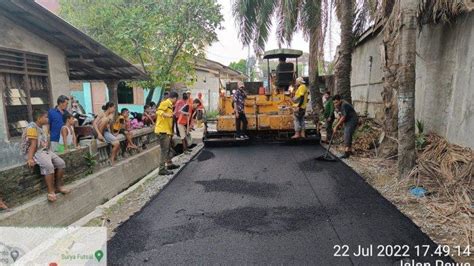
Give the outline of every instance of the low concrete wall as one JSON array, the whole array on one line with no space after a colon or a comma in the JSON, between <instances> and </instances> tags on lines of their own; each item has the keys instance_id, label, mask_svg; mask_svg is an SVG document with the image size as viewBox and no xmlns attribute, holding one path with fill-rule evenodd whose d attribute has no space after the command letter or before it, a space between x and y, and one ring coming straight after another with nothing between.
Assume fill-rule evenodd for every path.
<instances>
[{"instance_id":1,"label":"low concrete wall","mask_svg":"<svg viewBox=\"0 0 474 266\"><path fill-rule=\"evenodd\" d=\"M119 162L113 168L106 168L85 178L76 181L68 186L73 190L70 194L63 196L59 196L57 201L53 203L48 202L45 195L41 195L26 204L14 209L13 211L0 214L0 226L65 226L70 224L94 210L96 206L102 204L124 190L147 174L158 166L160 155L160 151L159 146L155 146L137 155Z\"/></svg>"},{"instance_id":2,"label":"low concrete wall","mask_svg":"<svg viewBox=\"0 0 474 266\"><path fill-rule=\"evenodd\" d=\"M0 170L0 196L11 208L28 201L40 194L44 194L46 186L43 178L40 174L38 165L32 169L27 166L23 159L22 163L11 167ZM96 155L97 166L93 169L89 169L87 162L84 156L90 149L86 147L59 155L66 161L66 170L64 180L66 184L85 177L89 170L98 170L102 167L108 166L108 160L110 153L110 145L104 143L100 143L96 145L91 145L91 153ZM150 148L158 144L157 138L153 131L152 127L132 131L134 143L145 151ZM125 159L140 152L136 150L128 152L125 150L126 144L125 138L123 136L120 138L122 147L117 159L120 160ZM16 151L17 155L20 152ZM94 142L97 140L91 140Z\"/></svg>"}]
</instances>

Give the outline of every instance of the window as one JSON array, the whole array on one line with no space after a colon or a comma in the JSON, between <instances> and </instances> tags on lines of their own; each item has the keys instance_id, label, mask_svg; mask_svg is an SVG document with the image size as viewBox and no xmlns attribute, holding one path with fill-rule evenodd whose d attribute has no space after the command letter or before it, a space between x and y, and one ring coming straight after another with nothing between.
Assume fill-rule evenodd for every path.
<instances>
[{"instance_id":1,"label":"window","mask_svg":"<svg viewBox=\"0 0 474 266\"><path fill-rule=\"evenodd\" d=\"M129 86L124 82L119 82L117 89L118 99L118 103L121 104L132 104L134 103L134 99L133 88Z\"/></svg>"},{"instance_id":2,"label":"window","mask_svg":"<svg viewBox=\"0 0 474 266\"><path fill-rule=\"evenodd\" d=\"M11 49L0 48L0 90L2 94L8 128L8 133L9 137L16 137L21 136L23 128L27 125L28 121L32 121L32 112L36 109L43 109L47 110L50 106L50 95L51 91L50 87L49 78L48 58L44 55L39 55Z\"/></svg>"}]
</instances>

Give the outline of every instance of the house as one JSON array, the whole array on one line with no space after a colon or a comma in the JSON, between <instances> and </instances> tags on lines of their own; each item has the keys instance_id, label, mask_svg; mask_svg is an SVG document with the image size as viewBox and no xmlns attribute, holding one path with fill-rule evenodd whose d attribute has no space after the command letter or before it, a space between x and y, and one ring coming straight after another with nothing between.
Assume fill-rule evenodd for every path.
<instances>
[{"instance_id":1,"label":"house","mask_svg":"<svg viewBox=\"0 0 474 266\"><path fill-rule=\"evenodd\" d=\"M415 114L416 118L424 123L425 131L436 133L446 138L453 143L464 146L474 148L474 138L470 137L474 129L474 40L474 15L472 11L458 16L451 24L425 25L417 35ZM383 89L383 63L384 56L382 26L368 29L360 38L352 54L351 92L355 110L361 114L366 114L370 117L383 118L384 108L381 93Z\"/></svg>"},{"instance_id":2,"label":"house","mask_svg":"<svg viewBox=\"0 0 474 266\"><path fill-rule=\"evenodd\" d=\"M244 81L248 79L246 75L240 72L218 62L203 58L196 58L194 63L195 75L194 77L189 77L189 82L193 84L188 86L182 83L173 84L172 88L182 93L189 89L192 93L193 98L197 97L198 93L201 93L204 104L208 111L218 109L218 102L220 90L225 88L227 82L231 82Z\"/></svg>"},{"instance_id":3,"label":"house","mask_svg":"<svg viewBox=\"0 0 474 266\"><path fill-rule=\"evenodd\" d=\"M70 95L70 81L95 80L106 81L110 84L117 84L119 80L142 79L146 78L145 73L52 13L32 0L1 0L0 5L0 67L0 90L2 94L0 101L0 139L7 140L20 136L23 128L27 122L32 120L32 111L37 108L46 109L55 105L55 99L60 95Z\"/></svg>"}]
</instances>

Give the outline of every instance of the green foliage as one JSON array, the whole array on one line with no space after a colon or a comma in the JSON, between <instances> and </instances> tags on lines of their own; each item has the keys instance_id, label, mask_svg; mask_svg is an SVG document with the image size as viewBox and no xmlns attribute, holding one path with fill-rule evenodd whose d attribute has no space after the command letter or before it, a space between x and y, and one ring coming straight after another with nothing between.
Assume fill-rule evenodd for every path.
<instances>
[{"instance_id":1,"label":"green foliage","mask_svg":"<svg viewBox=\"0 0 474 266\"><path fill-rule=\"evenodd\" d=\"M204 50L207 45L217 40L216 30L220 29L223 18L220 12L220 5L214 0L142 0L138 1L122 0L60 0L61 9L59 14L65 19L123 57L135 64L140 64L149 75L151 79L138 83L145 88L166 87L171 83L188 81L187 77L194 74L193 64L195 56L204 56Z\"/></svg>"},{"instance_id":2,"label":"green foliage","mask_svg":"<svg viewBox=\"0 0 474 266\"><path fill-rule=\"evenodd\" d=\"M229 67L242 73L246 75L247 75L247 60L243 59L238 60L240 61L235 62L231 62L229 65ZM249 77L251 81L255 80L256 76L256 71L255 73L254 65L251 65L250 68L251 68L250 77ZM251 59L250 61L252 62Z\"/></svg>"},{"instance_id":3,"label":"green foliage","mask_svg":"<svg viewBox=\"0 0 474 266\"><path fill-rule=\"evenodd\" d=\"M231 62L229 65L229 67L233 68L233 69L241 72L242 73L246 73L246 65L247 63L245 59L241 59L237 62Z\"/></svg>"},{"instance_id":4,"label":"green foliage","mask_svg":"<svg viewBox=\"0 0 474 266\"><path fill-rule=\"evenodd\" d=\"M83 157L86 161L86 162L88 169L88 170L86 174L92 174L95 166L97 163L97 162L96 158L97 154L93 154L89 152L87 152Z\"/></svg>"},{"instance_id":5,"label":"green foliage","mask_svg":"<svg viewBox=\"0 0 474 266\"><path fill-rule=\"evenodd\" d=\"M219 111L217 110L213 110L206 113L206 119L211 120L215 120L219 114Z\"/></svg>"},{"instance_id":6,"label":"green foliage","mask_svg":"<svg viewBox=\"0 0 474 266\"><path fill-rule=\"evenodd\" d=\"M422 150L426 145L427 143L426 136L424 133L424 124L422 121L418 120L416 122L416 127L418 132L416 133L415 138L416 149L418 150Z\"/></svg>"}]
</instances>

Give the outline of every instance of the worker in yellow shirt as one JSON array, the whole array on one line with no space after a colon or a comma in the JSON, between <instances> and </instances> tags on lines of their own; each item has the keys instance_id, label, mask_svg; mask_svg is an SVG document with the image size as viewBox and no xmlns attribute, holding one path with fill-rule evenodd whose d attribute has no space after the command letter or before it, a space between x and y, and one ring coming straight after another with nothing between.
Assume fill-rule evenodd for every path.
<instances>
[{"instance_id":1,"label":"worker in yellow shirt","mask_svg":"<svg viewBox=\"0 0 474 266\"><path fill-rule=\"evenodd\" d=\"M178 94L175 92L170 92L168 98L162 101L157 109L156 114L157 118L155 128L155 132L158 136L161 152L159 168L159 175L169 175L174 173L170 170L179 168L179 166L172 163L170 155L170 147L171 139L173 135L173 107L176 102L178 98Z\"/></svg>"},{"instance_id":2,"label":"worker in yellow shirt","mask_svg":"<svg viewBox=\"0 0 474 266\"><path fill-rule=\"evenodd\" d=\"M305 84L305 80L301 77L296 78L296 85L297 89L295 93L293 108L294 110L294 125L295 135L291 137L294 139L301 138L305 138L305 116L306 108L308 101L308 97L309 91Z\"/></svg>"}]
</instances>

